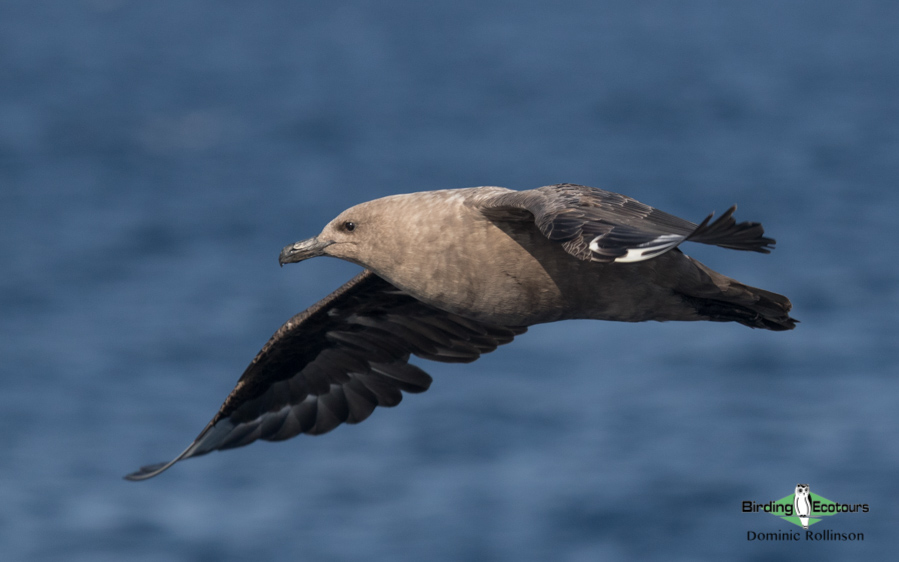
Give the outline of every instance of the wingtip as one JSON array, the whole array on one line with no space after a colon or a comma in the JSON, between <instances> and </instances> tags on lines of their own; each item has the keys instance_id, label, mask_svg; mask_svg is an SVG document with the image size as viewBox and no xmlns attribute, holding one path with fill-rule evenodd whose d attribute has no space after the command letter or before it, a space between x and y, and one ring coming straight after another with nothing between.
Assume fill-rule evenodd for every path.
<instances>
[{"instance_id":1,"label":"wingtip","mask_svg":"<svg viewBox=\"0 0 899 562\"><path fill-rule=\"evenodd\" d=\"M143 466L138 470L124 476L123 479L130 481L142 481L153 477L159 474L171 466L175 461L170 462L166 462Z\"/></svg>"},{"instance_id":2,"label":"wingtip","mask_svg":"<svg viewBox=\"0 0 899 562\"><path fill-rule=\"evenodd\" d=\"M707 216L686 239L695 242L719 246L724 248L763 253L770 253L775 244L775 240L764 236L764 229L760 223L746 221L738 224L733 216L738 206L734 205L713 221L714 212Z\"/></svg>"},{"instance_id":3,"label":"wingtip","mask_svg":"<svg viewBox=\"0 0 899 562\"><path fill-rule=\"evenodd\" d=\"M123 477L127 481L142 481L156 476L165 471L178 462L189 457L194 456L198 441L208 430L211 425L210 423L195 441L176 457L170 461L143 466L138 470Z\"/></svg>"}]
</instances>

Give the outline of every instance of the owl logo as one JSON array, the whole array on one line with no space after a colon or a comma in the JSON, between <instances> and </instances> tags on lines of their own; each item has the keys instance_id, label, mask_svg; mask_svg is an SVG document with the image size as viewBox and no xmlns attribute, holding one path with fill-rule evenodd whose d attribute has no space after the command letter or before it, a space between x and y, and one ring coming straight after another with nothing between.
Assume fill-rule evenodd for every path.
<instances>
[{"instance_id":1,"label":"owl logo","mask_svg":"<svg viewBox=\"0 0 899 562\"><path fill-rule=\"evenodd\" d=\"M798 516L801 524L804 529L808 529L809 523L809 516L811 512L810 496L810 488L808 484L797 484L794 496L794 512L796 516Z\"/></svg>"}]
</instances>

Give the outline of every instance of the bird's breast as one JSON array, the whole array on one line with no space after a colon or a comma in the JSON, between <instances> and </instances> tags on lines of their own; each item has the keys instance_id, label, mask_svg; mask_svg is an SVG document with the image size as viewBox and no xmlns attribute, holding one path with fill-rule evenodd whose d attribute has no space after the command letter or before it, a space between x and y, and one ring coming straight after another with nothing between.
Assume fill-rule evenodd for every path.
<instances>
[{"instance_id":1,"label":"bird's breast","mask_svg":"<svg viewBox=\"0 0 899 562\"><path fill-rule=\"evenodd\" d=\"M503 325L529 325L563 319L568 313L564 286L560 286L559 263L568 263L562 269L576 267L579 260L565 253L562 248L543 237L532 224L495 223L479 218L466 221L466 228L454 228L452 239L445 239L447 229L429 236L424 234L418 243L418 251L427 248L427 252L410 252L399 260L399 266L373 270L416 298L434 306L475 320ZM418 233L427 233L428 229L422 226Z\"/></svg>"}]
</instances>

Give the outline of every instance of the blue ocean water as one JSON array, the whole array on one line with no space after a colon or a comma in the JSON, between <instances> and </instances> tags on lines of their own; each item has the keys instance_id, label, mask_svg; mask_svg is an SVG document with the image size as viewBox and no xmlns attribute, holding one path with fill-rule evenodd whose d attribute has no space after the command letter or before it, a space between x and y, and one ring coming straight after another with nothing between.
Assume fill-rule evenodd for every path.
<instances>
[{"instance_id":1,"label":"blue ocean water","mask_svg":"<svg viewBox=\"0 0 899 562\"><path fill-rule=\"evenodd\" d=\"M257 2L83 0L0 3L0 546L4 560L509 560L882 559L896 551L899 453L899 354L897 350L899 159L899 5L893 2L502 2ZM791 297L800 326L791 333L770 333L730 324L572 322L541 326L470 366L418 362L436 379L430 391L327 435L252 446L187 461L155 480L133 484L120 478L140 465L172 458L204 427L254 354L283 321L340 285L359 268L325 258L280 269L276 259L281 246L309 236L351 204L394 193L487 184L522 189L573 181L617 191L694 221L738 203L738 219L762 221L779 246L769 257L695 246L684 249L718 271ZM838 515L812 529L865 533L864 542L748 541L747 532L784 532L793 526L764 513L741 513L742 501L768 502L790 494L798 481L834 502L870 504L870 513Z\"/></svg>"}]
</instances>

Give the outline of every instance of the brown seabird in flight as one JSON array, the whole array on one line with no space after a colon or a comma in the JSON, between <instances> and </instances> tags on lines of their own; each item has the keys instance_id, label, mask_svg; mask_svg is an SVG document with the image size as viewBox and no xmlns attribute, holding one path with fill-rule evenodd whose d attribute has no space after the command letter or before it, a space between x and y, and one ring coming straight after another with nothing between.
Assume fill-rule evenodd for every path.
<instances>
[{"instance_id":1,"label":"brown seabird in flight","mask_svg":"<svg viewBox=\"0 0 899 562\"><path fill-rule=\"evenodd\" d=\"M531 325L568 319L596 319L628 322L682 320L734 321L758 329L791 330L797 322L788 315L792 305L786 297L740 283L708 268L679 251L678 244L689 241L768 254L775 243L758 223L734 221L734 206L713 222L710 215L698 225L615 193L579 185L563 184L519 192L495 186L394 195L353 206L328 223L318 236L284 247L279 260L282 265L326 254L361 265L366 270L282 326L255 357L211 421L187 449L170 462L144 467L125 478L138 481L157 475L180 460L261 440L284 440L301 433L322 434L343 423L357 423L368 417L376 406L396 406L405 392L425 392L433 379L408 361L410 354L441 362L469 362L522 334Z\"/></svg>"}]
</instances>

